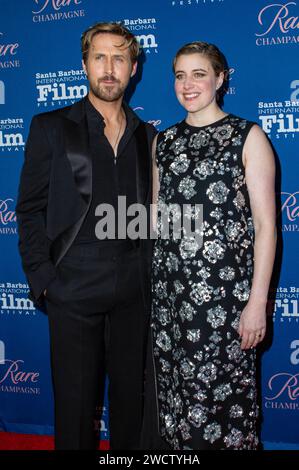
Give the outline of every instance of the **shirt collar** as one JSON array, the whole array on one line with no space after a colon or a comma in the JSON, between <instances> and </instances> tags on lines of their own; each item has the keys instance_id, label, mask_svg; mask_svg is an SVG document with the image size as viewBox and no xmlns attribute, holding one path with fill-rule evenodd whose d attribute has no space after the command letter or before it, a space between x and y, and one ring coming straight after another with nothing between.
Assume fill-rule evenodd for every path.
<instances>
[{"instance_id":1,"label":"shirt collar","mask_svg":"<svg viewBox=\"0 0 299 470\"><path fill-rule=\"evenodd\" d=\"M99 111L95 108L87 96L85 98L85 110L87 117L89 123L98 127L105 128L105 122L103 117ZM133 132L139 124L140 120L134 111L124 102L122 106L126 115L127 124L127 128Z\"/></svg>"}]
</instances>

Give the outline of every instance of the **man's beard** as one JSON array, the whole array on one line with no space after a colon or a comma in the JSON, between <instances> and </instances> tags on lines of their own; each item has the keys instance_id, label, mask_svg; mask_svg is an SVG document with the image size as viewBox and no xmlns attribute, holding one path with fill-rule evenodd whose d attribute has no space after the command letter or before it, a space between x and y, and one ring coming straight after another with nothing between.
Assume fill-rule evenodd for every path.
<instances>
[{"instance_id":1,"label":"man's beard","mask_svg":"<svg viewBox=\"0 0 299 470\"><path fill-rule=\"evenodd\" d=\"M124 94L126 87L121 85L119 81L111 77L105 77L98 80L96 84L90 83L90 88L92 92L95 96L103 101L110 102L116 101L120 99ZM104 84L100 83L106 79L111 80L119 86L112 85L114 87Z\"/></svg>"}]
</instances>

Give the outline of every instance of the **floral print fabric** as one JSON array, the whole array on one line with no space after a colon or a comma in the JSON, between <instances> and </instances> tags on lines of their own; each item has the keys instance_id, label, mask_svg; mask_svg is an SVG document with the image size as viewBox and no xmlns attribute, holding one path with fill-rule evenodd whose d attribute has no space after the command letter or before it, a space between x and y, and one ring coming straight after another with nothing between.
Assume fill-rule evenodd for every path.
<instances>
[{"instance_id":1,"label":"floral print fabric","mask_svg":"<svg viewBox=\"0 0 299 470\"><path fill-rule=\"evenodd\" d=\"M249 298L253 268L253 250L254 232L242 156L242 151L246 137L253 124L234 115L229 115L209 126L193 127L182 121L159 134L156 154L160 183L158 206L163 213L162 205L188 206L186 216L190 219L198 216L199 208L194 204L202 204L203 222L201 227L202 247L182 230L180 239L162 238L162 218L158 216L158 235L154 249L152 283L152 335L160 434L173 449L256 449L258 442L256 427L257 414L255 371L255 349L241 351L238 329L241 312ZM176 216L175 210L172 217L174 223Z\"/></svg>"}]
</instances>

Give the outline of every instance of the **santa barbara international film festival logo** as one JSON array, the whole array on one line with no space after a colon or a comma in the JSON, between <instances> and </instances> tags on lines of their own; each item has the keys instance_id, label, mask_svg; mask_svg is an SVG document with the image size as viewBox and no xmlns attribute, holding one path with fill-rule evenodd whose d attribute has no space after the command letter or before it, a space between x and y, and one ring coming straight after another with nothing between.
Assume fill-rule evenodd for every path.
<instances>
[{"instance_id":1,"label":"santa barbara international film festival logo","mask_svg":"<svg viewBox=\"0 0 299 470\"><path fill-rule=\"evenodd\" d=\"M264 400L264 407L273 410L282 410L299 411L299 375L298 371L299 359L299 337L290 342L288 354L289 354L290 369L287 371L280 371L272 375L268 380Z\"/></svg>"},{"instance_id":2,"label":"santa barbara international film festival logo","mask_svg":"<svg viewBox=\"0 0 299 470\"><path fill-rule=\"evenodd\" d=\"M269 300L269 307L271 307L272 318L273 322L286 323L299 323L299 287L295 286L281 286L276 287L275 292L271 292L271 296L273 300Z\"/></svg>"},{"instance_id":3,"label":"santa barbara international film festival logo","mask_svg":"<svg viewBox=\"0 0 299 470\"><path fill-rule=\"evenodd\" d=\"M255 34L256 39L255 40L257 46L269 46L282 45L299 44L299 10L297 1L291 1L289 2L277 2L269 3L260 10L257 16L258 23L259 25L258 30Z\"/></svg>"},{"instance_id":4,"label":"santa barbara international film festival logo","mask_svg":"<svg viewBox=\"0 0 299 470\"><path fill-rule=\"evenodd\" d=\"M298 79L290 81L288 91L288 96L274 100L268 101L258 101L258 113L263 129L270 138L280 139L299 138L299 81Z\"/></svg>"},{"instance_id":5,"label":"santa barbara international film festival logo","mask_svg":"<svg viewBox=\"0 0 299 470\"><path fill-rule=\"evenodd\" d=\"M74 69L70 70L62 70L46 72L36 72L35 78L37 93L37 107L44 107L65 106L73 104L79 99L83 98L88 93L88 86L86 76L83 69Z\"/></svg>"},{"instance_id":6,"label":"santa barbara international film festival logo","mask_svg":"<svg viewBox=\"0 0 299 470\"><path fill-rule=\"evenodd\" d=\"M3 69L20 68L20 61L18 55L19 43L14 41L8 40L5 34L0 31L0 70Z\"/></svg>"},{"instance_id":7,"label":"santa barbara international film festival logo","mask_svg":"<svg viewBox=\"0 0 299 470\"><path fill-rule=\"evenodd\" d=\"M25 361L21 359L11 359L7 357L6 350L6 345L4 341L0 340L0 392L4 393L34 395L40 395L40 389L38 385L40 374L39 372L35 371L26 370Z\"/></svg>"},{"instance_id":8,"label":"santa barbara international film festival logo","mask_svg":"<svg viewBox=\"0 0 299 470\"><path fill-rule=\"evenodd\" d=\"M81 8L85 0L32 0L33 5L32 10L32 21L36 23L65 20L79 18L85 16L85 10Z\"/></svg>"},{"instance_id":9,"label":"santa barbara international film festival logo","mask_svg":"<svg viewBox=\"0 0 299 470\"><path fill-rule=\"evenodd\" d=\"M157 32L157 18L138 18L136 19L125 19L116 22L121 24L129 30L135 35L140 46L145 54L158 53L158 46L156 34Z\"/></svg>"},{"instance_id":10,"label":"santa barbara international film festival logo","mask_svg":"<svg viewBox=\"0 0 299 470\"><path fill-rule=\"evenodd\" d=\"M32 301L28 298L29 288L28 284L25 282L11 282L7 280L2 282L0 279L0 316L10 317L17 318L24 317L29 318L36 315L36 310Z\"/></svg>"},{"instance_id":11,"label":"santa barbara international film festival logo","mask_svg":"<svg viewBox=\"0 0 299 470\"><path fill-rule=\"evenodd\" d=\"M0 118L0 156L6 156L10 154L14 154L21 151L23 152L25 148L24 131L24 119L21 117L9 117L5 118Z\"/></svg>"}]
</instances>

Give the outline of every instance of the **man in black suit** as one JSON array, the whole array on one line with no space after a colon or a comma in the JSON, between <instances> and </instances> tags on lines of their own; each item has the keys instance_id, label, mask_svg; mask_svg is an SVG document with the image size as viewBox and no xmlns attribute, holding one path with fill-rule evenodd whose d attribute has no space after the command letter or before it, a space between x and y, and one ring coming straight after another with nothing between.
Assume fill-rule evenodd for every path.
<instances>
[{"instance_id":1,"label":"man in black suit","mask_svg":"<svg viewBox=\"0 0 299 470\"><path fill-rule=\"evenodd\" d=\"M114 449L136 449L139 444L142 417L145 344L149 306L149 300L151 243L149 238L134 240L125 234L116 233L115 239L99 240L97 206L104 203L115 209L117 222L119 195L126 199L126 209L132 204L141 204L149 210L151 199L151 145L155 132L152 126L141 121L123 101L124 92L137 67L138 45L135 37L121 25L114 23L99 23L82 34L83 66L90 84L88 96L71 106L34 116L27 143L16 211L19 231L19 246L23 267L29 283L31 299L41 308L44 303L49 320L55 407L55 449L91 449L96 447L94 428L95 409L103 400L104 380L107 372L109 380L110 447ZM125 230L130 222L127 218Z\"/></svg>"}]
</instances>

